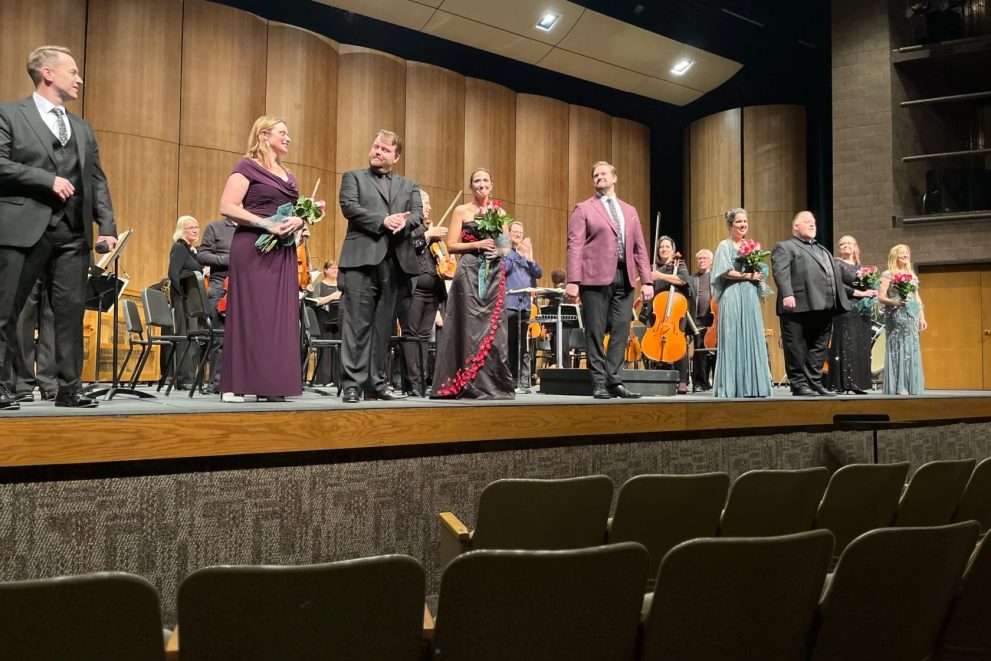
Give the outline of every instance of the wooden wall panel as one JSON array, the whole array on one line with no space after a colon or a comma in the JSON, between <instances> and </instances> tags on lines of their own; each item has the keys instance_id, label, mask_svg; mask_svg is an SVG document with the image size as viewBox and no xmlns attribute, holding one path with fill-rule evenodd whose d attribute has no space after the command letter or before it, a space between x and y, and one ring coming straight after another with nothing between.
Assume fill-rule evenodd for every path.
<instances>
[{"instance_id":1,"label":"wooden wall panel","mask_svg":"<svg viewBox=\"0 0 991 661\"><path fill-rule=\"evenodd\" d=\"M587 107L573 105L569 107L569 139L568 174L569 184L566 208L571 209L579 202L588 198L593 190L591 175L592 163L602 160L612 162L613 157L612 140L612 118L604 113Z\"/></svg>"},{"instance_id":2,"label":"wooden wall panel","mask_svg":"<svg viewBox=\"0 0 991 661\"><path fill-rule=\"evenodd\" d=\"M543 276L539 279L538 286L551 286L551 271L556 268L566 268L567 225L570 212L562 210L536 206L527 206L517 205L514 216L524 223L525 235L530 237L534 248L534 257L543 270Z\"/></svg>"},{"instance_id":3,"label":"wooden wall panel","mask_svg":"<svg viewBox=\"0 0 991 661\"><path fill-rule=\"evenodd\" d=\"M518 93L516 120L516 202L521 205L539 206L557 209L566 209L568 205L568 167L563 164L568 163L569 107L566 103L545 97Z\"/></svg>"},{"instance_id":4,"label":"wooden wall panel","mask_svg":"<svg viewBox=\"0 0 991 661\"><path fill-rule=\"evenodd\" d=\"M743 206L751 212L772 211L789 212L793 215L807 207L806 144L805 110L802 106L786 105L748 107L743 109L743 167L744 181Z\"/></svg>"},{"instance_id":5,"label":"wooden wall panel","mask_svg":"<svg viewBox=\"0 0 991 661\"><path fill-rule=\"evenodd\" d=\"M340 45L339 89L344 92L338 95L337 150L337 166L334 171L341 173L354 169L368 166L367 154L378 130L385 129L398 133L405 141L406 87L406 64L405 60L377 51L357 47ZM396 172L405 173L405 156L396 164Z\"/></svg>"},{"instance_id":6,"label":"wooden wall panel","mask_svg":"<svg viewBox=\"0 0 991 661\"><path fill-rule=\"evenodd\" d=\"M336 42L294 26L272 23L268 26L268 41L266 91L266 113L286 119L293 142L290 154L293 162L324 170L333 170L336 162L337 116L339 57Z\"/></svg>"},{"instance_id":7,"label":"wooden wall panel","mask_svg":"<svg viewBox=\"0 0 991 661\"><path fill-rule=\"evenodd\" d=\"M741 109L733 109L697 120L691 126L690 148L691 152L691 168L689 173L692 183L692 203L690 211L691 222L705 218L722 216L727 209L741 205L742 199L741 164L742 147L741 134Z\"/></svg>"},{"instance_id":8,"label":"wooden wall panel","mask_svg":"<svg viewBox=\"0 0 991 661\"><path fill-rule=\"evenodd\" d=\"M246 150L249 133L254 121L265 112L267 23L262 19L243 11L202 0L185 0L183 24L180 143L186 145L242 153Z\"/></svg>"},{"instance_id":9,"label":"wooden wall panel","mask_svg":"<svg viewBox=\"0 0 991 661\"><path fill-rule=\"evenodd\" d=\"M179 138L180 76L182 33L182 3L178 0L90 0L87 27L87 56L86 115L94 128L178 143Z\"/></svg>"},{"instance_id":10,"label":"wooden wall panel","mask_svg":"<svg viewBox=\"0 0 991 661\"><path fill-rule=\"evenodd\" d=\"M177 215L193 215L200 221L201 227L210 222L222 218L219 211L221 194L228 178L242 155L235 153L182 145L179 150L178 196Z\"/></svg>"},{"instance_id":11,"label":"wooden wall panel","mask_svg":"<svg viewBox=\"0 0 991 661\"><path fill-rule=\"evenodd\" d=\"M640 215L642 229L645 237L651 237L650 224L652 220L652 213L650 203L650 132L644 125L624 119L612 118L612 163L616 166L618 179L616 188L618 196L634 206ZM586 165L586 173L590 173L590 168ZM678 222L678 219L668 219L672 221ZM653 239L647 239L649 245Z\"/></svg>"},{"instance_id":12,"label":"wooden wall panel","mask_svg":"<svg viewBox=\"0 0 991 661\"><path fill-rule=\"evenodd\" d=\"M26 71L26 60L31 51L41 45L61 45L70 49L85 81L87 77L85 57L86 0L1 0L0 5L0 24L3 34L0 44L0 97L3 101L25 98L33 92L34 86ZM83 114L83 94L79 100L66 106L69 111L78 114Z\"/></svg>"},{"instance_id":13,"label":"wooden wall panel","mask_svg":"<svg viewBox=\"0 0 991 661\"><path fill-rule=\"evenodd\" d=\"M465 96L464 141L464 165L460 185L468 192L468 178L475 167L484 167L490 170L497 189L497 198L512 202L516 200L516 93L508 88L475 78L467 78Z\"/></svg>"},{"instance_id":14,"label":"wooden wall panel","mask_svg":"<svg viewBox=\"0 0 991 661\"><path fill-rule=\"evenodd\" d=\"M131 277L130 288L139 290L165 277L175 223L178 216L176 205L178 182L178 148L176 144L147 138L108 132L97 131L96 135L100 146L101 162L108 178L118 232L133 228L135 232L122 257L121 266Z\"/></svg>"},{"instance_id":15,"label":"wooden wall panel","mask_svg":"<svg viewBox=\"0 0 991 661\"><path fill-rule=\"evenodd\" d=\"M436 66L408 61L406 73L406 174L420 184L454 190L461 186L464 167L465 94L465 78L461 75Z\"/></svg>"},{"instance_id":16,"label":"wooden wall panel","mask_svg":"<svg viewBox=\"0 0 991 661\"><path fill-rule=\"evenodd\" d=\"M339 208L336 183L340 177L333 172L295 163L286 162L286 167L294 173L301 193L308 196L312 194L318 178L320 182L315 199L327 201L327 212L324 219L310 228L309 251L311 262L311 268L321 269L324 260L337 260L338 252L335 236L335 205Z\"/></svg>"}]
</instances>

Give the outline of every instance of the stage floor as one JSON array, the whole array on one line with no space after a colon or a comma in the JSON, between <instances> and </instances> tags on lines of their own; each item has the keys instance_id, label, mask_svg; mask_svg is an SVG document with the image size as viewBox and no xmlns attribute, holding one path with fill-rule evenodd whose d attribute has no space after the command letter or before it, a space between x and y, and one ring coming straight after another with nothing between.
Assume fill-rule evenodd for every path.
<instances>
[{"instance_id":1,"label":"stage floor","mask_svg":"<svg viewBox=\"0 0 991 661\"><path fill-rule=\"evenodd\" d=\"M919 397L884 396L878 393L832 397L793 397L787 388L780 388L768 399L716 399L709 393L627 400L595 400L590 397L535 394L519 395L512 401L434 400L416 397L397 402L364 402L346 406L336 397L308 393L283 403L248 402L226 405L216 396L187 396L186 391L144 400L120 396L93 409L71 410L40 401L23 404L18 412L0 412L0 467L169 459L496 441L517 441L585 437L605 439L627 435L687 434L764 429L778 430L833 427L835 416L886 415L892 422L937 422L991 419L991 398L986 391L930 391Z\"/></svg>"}]
</instances>

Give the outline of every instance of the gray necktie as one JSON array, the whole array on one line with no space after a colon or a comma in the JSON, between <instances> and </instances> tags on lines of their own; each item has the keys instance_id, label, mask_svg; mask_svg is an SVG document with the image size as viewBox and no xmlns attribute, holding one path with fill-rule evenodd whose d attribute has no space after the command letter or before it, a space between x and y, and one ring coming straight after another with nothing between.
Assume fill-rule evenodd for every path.
<instances>
[{"instance_id":1,"label":"gray necktie","mask_svg":"<svg viewBox=\"0 0 991 661\"><path fill-rule=\"evenodd\" d=\"M620 261L625 261L625 238L623 234L621 221L613 199L607 196L605 199L613 224L617 233L618 254L619 254Z\"/></svg>"},{"instance_id":2,"label":"gray necktie","mask_svg":"<svg viewBox=\"0 0 991 661\"><path fill-rule=\"evenodd\" d=\"M69 137L67 125L64 116L64 110L60 107L56 107L51 110L55 114L57 121L58 139L63 147L67 144Z\"/></svg>"}]
</instances>

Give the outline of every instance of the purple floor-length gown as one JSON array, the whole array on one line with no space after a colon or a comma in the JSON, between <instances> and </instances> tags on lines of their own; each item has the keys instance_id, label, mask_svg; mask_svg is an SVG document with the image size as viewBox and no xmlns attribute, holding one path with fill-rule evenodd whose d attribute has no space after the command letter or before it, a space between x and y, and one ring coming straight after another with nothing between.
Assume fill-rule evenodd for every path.
<instances>
[{"instance_id":1,"label":"purple floor-length gown","mask_svg":"<svg viewBox=\"0 0 991 661\"><path fill-rule=\"evenodd\" d=\"M238 225L230 250L229 290L220 386L222 391L267 396L285 396L300 395L302 391L298 281L298 267L295 249L280 246L266 254L257 250L254 244L263 231ZM291 172L285 182L249 158L243 158L233 170L249 179L249 186L243 200L243 208L261 217L272 217L280 205L298 200L297 180Z\"/></svg>"}]
</instances>

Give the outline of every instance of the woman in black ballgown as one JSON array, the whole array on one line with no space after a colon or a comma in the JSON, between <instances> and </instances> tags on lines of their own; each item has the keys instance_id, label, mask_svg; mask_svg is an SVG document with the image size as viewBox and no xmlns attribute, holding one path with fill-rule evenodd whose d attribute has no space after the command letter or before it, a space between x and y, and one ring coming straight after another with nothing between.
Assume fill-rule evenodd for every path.
<instances>
[{"instance_id":1,"label":"woman in black ballgown","mask_svg":"<svg viewBox=\"0 0 991 661\"><path fill-rule=\"evenodd\" d=\"M342 293L337 285L338 267L334 261L326 261L323 266L323 279L313 287L313 293L317 301L315 310L318 321L320 325L319 332L322 339L340 340L339 309L339 303ZM314 375L314 382L320 385L326 385L334 382L336 375L337 354L329 349L319 349Z\"/></svg>"},{"instance_id":2,"label":"woman in black ballgown","mask_svg":"<svg viewBox=\"0 0 991 661\"><path fill-rule=\"evenodd\" d=\"M508 362L508 331L503 319L506 280L502 260L508 249L507 230L497 239L482 237L475 219L489 203L492 186L491 174L480 167L471 174L470 185L474 198L472 202L457 207L452 217L446 239L449 252L461 255L448 295L441 339L438 344L432 397L439 398L510 399L515 397L514 385Z\"/></svg>"},{"instance_id":3,"label":"woman in black ballgown","mask_svg":"<svg viewBox=\"0 0 991 661\"><path fill-rule=\"evenodd\" d=\"M863 314L855 308L834 317L831 341L828 356L828 366L827 387L838 392L851 392L865 395L872 385L870 359L872 330L869 316ZM877 297L877 291L872 289L861 289L854 286L860 266L860 250L855 238L847 235L838 240L836 260L848 298L855 300Z\"/></svg>"}]
</instances>

